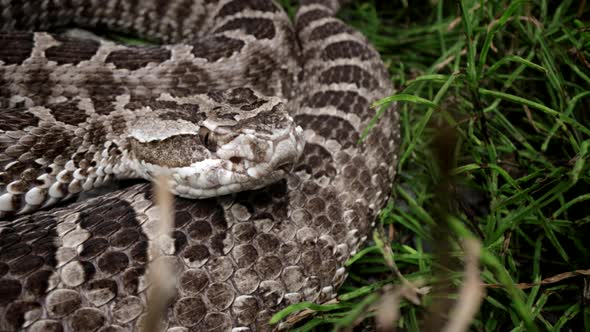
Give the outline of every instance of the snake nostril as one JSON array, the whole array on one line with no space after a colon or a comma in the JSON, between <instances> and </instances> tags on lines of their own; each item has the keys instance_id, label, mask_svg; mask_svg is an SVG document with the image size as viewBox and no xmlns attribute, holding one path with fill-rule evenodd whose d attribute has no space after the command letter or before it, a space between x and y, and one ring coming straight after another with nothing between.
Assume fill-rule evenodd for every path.
<instances>
[{"instance_id":1,"label":"snake nostril","mask_svg":"<svg viewBox=\"0 0 590 332\"><path fill-rule=\"evenodd\" d=\"M241 163L243 159L244 158L240 157L234 156L229 159L232 163L237 164Z\"/></svg>"}]
</instances>

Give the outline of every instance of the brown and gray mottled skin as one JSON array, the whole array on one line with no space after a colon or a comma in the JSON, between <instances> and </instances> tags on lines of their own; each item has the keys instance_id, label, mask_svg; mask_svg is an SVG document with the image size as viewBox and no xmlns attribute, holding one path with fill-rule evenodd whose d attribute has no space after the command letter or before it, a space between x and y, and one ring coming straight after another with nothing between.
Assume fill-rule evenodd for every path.
<instances>
[{"instance_id":1,"label":"brown and gray mottled skin","mask_svg":"<svg viewBox=\"0 0 590 332\"><path fill-rule=\"evenodd\" d=\"M306 147L290 173L267 187L202 200L175 199L174 245L166 249L162 258L171 262L178 277L176 294L168 309L161 331L267 331L287 326L268 326L268 319L284 306L301 301L324 302L334 298L347 273L343 264L362 244L378 212L388 199L397 164L398 120L395 109L388 109L359 145L360 134L375 114L370 103L391 93L392 87L378 54L361 35L334 17L340 5L336 0L302 0L293 28L281 9L271 0L92 1L88 0L19 1L2 1L0 44L14 46L0 48L0 167L4 168L0 186L19 175L25 183L41 181L28 164L51 159L54 165L76 164L79 179L81 170L93 168L93 155L102 148L108 158L119 158L122 147L113 147L105 137L124 130L147 115L170 120L203 121L202 103L231 104L226 107L259 109L273 100L285 110L301 128ZM142 326L147 298L145 271L158 220L149 184L138 184L81 202L0 220L0 330L57 331L134 331ZM172 46L158 47L128 47L106 42L70 40L54 35L29 33L72 24L84 27L103 26L150 38ZM85 135L70 134L73 124L86 123ZM156 158L151 145L140 146L145 158ZM12 133L28 129L39 142ZM180 146L169 141L164 150ZM172 154L169 163L183 162ZM232 107L232 90L239 97ZM7 165L22 167L6 171ZM118 111L130 117L116 117Z\"/></svg>"}]
</instances>

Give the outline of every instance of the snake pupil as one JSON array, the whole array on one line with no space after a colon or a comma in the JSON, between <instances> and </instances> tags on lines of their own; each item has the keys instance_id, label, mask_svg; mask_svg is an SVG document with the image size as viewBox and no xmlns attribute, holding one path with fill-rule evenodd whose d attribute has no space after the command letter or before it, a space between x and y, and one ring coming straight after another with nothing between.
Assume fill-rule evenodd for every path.
<instances>
[{"instance_id":1,"label":"snake pupil","mask_svg":"<svg viewBox=\"0 0 590 332\"><path fill-rule=\"evenodd\" d=\"M205 127L201 127L200 129L199 127L199 137L201 141L209 151L215 152L217 147L215 142L212 138L210 134L210 130L209 129Z\"/></svg>"}]
</instances>

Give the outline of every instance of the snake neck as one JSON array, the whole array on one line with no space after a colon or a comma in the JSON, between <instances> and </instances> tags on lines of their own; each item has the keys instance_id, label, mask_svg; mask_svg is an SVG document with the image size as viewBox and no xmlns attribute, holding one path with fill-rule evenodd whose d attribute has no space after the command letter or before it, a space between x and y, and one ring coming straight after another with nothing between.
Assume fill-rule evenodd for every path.
<instances>
[{"instance_id":1,"label":"snake neck","mask_svg":"<svg viewBox=\"0 0 590 332\"><path fill-rule=\"evenodd\" d=\"M84 122L74 125L63 122L57 123L43 120L42 113L48 109L44 107L31 107L24 109L5 109L0 112L0 121L4 124L0 129L3 133L0 149L0 201L0 217L26 213L51 206L86 191L94 189L117 178L126 178L135 177L134 171L130 169L128 160L126 123L131 123L136 115L129 113L115 112L109 116L88 117ZM10 117L32 115L39 119L35 126L28 126L24 128L10 126ZM71 112L70 118L76 117L76 112ZM63 104L51 111L67 106Z\"/></svg>"}]
</instances>

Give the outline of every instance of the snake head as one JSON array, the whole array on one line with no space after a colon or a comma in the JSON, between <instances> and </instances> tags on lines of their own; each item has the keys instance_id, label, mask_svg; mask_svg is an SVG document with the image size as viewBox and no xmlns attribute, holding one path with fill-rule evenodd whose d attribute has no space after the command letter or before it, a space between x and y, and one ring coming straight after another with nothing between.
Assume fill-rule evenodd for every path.
<instances>
[{"instance_id":1,"label":"snake head","mask_svg":"<svg viewBox=\"0 0 590 332\"><path fill-rule=\"evenodd\" d=\"M164 95L154 108L148 104L130 127L127 139L128 155L126 160L127 168L140 177L151 180L160 175L167 175L171 180L170 186L173 193L187 198L205 198L260 188L285 177L302 153L304 145L302 130L288 114L285 103L277 97L262 97L250 89L239 88L225 91L180 98Z\"/></svg>"}]
</instances>

